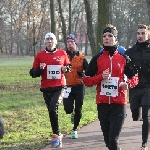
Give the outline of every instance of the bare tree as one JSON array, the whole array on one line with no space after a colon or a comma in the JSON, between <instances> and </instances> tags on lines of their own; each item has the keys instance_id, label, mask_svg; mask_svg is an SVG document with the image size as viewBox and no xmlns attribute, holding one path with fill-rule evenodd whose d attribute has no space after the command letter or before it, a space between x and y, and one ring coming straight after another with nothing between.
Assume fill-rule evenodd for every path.
<instances>
[{"instance_id":1,"label":"bare tree","mask_svg":"<svg viewBox=\"0 0 150 150\"><path fill-rule=\"evenodd\" d=\"M72 33L72 2L73 1L69 0L69 33Z\"/></svg>"},{"instance_id":2,"label":"bare tree","mask_svg":"<svg viewBox=\"0 0 150 150\"><path fill-rule=\"evenodd\" d=\"M108 14L108 23L112 24L113 20L113 2L115 1L111 0L108 0L109 4L108 5L108 10L106 11L110 12Z\"/></svg>"},{"instance_id":3,"label":"bare tree","mask_svg":"<svg viewBox=\"0 0 150 150\"><path fill-rule=\"evenodd\" d=\"M55 10L55 4L54 0L50 0L50 5L51 19L51 32L53 32L56 36L56 23Z\"/></svg>"},{"instance_id":4,"label":"bare tree","mask_svg":"<svg viewBox=\"0 0 150 150\"><path fill-rule=\"evenodd\" d=\"M150 0L146 0L148 12L149 20L149 25L150 23Z\"/></svg>"},{"instance_id":5,"label":"bare tree","mask_svg":"<svg viewBox=\"0 0 150 150\"><path fill-rule=\"evenodd\" d=\"M8 11L7 15L9 19L7 21L7 25L8 23L7 27L7 31L6 36L7 34L6 38L8 38L5 40L9 41L7 43L7 47L10 54L14 53L13 52L14 40L13 34L14 36L14 28L13 30L14 26L13 20L15 17L17 12L16 11L17 4L15 0L11 0L13 1L7 1L3 2L5 3L5 10Z\"/></svg>"},{"instance_id":6,"label":"bare tree","mask_svg":"<svg viewBox=\"0 0 150 150\"><path fill-rule=\"evenodd\" d=\"M104 28L109 21L109 14L108 16L109 8L109 2L112 2L108 0L99 0L98 3L98 21L97 25L98 23L97 28L97 42L98 52L99 50L102 46L102 32Z\"/></svg>"},{"instance_id":7,"label":"bare tree","mask_svg":"<svg viewBox=\"0 0 150 150\"><path fill-rule=\"evenodd\" d=\"M61 0L58 0L59 8L59 12L61 20L62 25L61 26L62 31L63 35L63 37L66 49L67 49L66 40L67 35L66 30L66 26L65 21L62 10Z\"/></svg>"},{"instance_id":8,"label":"bare tree","mask_svg":"<svg viewBox=\"0 0 150 150\"><path fill-rule=\"evenodd\" d=\"M93 23L92 18L92 10L91 9L89 0L84 0L86 14L87 24L87 32L88 38L90 42L92 54L93 55L97 52L97 48L95 40L94 31L92 21Z\"/></svg>"},{"instance_id":9,"label":"bare tree","mask_svg":"<svg viewBox=\"0 0 150 150\"><path fill-rule=\"evenodd\" d=\"M0 5L0 36L1 34L0 39L0 52L3 53L3 44L4 46L3 42L4 28L4 18L2 17L3 15L3 11L2 13L3 4L1 0Z\"/></svg>"},{"instance_id":10,"label":"bare tree","mask_svg":"<svg viewBox=\"0 0 150 150\"><path fill-rule=\"evenodd\" d=\"M127 48L131 45L136 41L136 28L139 23L150 24L150 0L140 1L142 0L92 0L56 0L58 1L50 0L0 0L0 35L1 33L0 42L0 53L23 55L35 55L37 51L44 47L43 39L45 34L51 30L55 34L59 40L63 40L62 45L60 45L64 47L64 42L66 46L66 36L69 32L75 34L79 43L78 46L79 50L83 50L84 46L84 43L90 43L91 50L93 55L98 52L102 44L101 37L103 29L107 23L111 23L116 26L118 31L119 31L118 38L120 45L124 46ZM87 49L87 44L84 48Z\"/></svg>"}]
</instances>

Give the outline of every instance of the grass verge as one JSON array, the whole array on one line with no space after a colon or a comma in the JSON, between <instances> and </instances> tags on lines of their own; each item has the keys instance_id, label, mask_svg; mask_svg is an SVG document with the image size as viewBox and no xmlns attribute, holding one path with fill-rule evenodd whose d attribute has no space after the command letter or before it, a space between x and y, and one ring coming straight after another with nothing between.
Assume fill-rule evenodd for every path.
<instances>
[{"instance_id":1,"label":"grass verge","mask_svg":"<svg viewBox=\"0 0 150 150\"><path fill-rule=\"evenodd\" d=\"M29 75L29 69L31 68L33 59L32 57L27 57L23 58L1 58L0 61L0 104L1 102L0 109L0 115L4 118L6 133L4 137L0 142L0 149L3 150L15 149L20 150L33 150L38 149L50 140L51 131L51 127L49 122L48 113L43 99L42 94L39 90L40 78L32 79ZM84 101L83 110L82 109L83 116L81 120L79 128L91 122L97 118L97 114L95 100L95 86L90 88L86 88L86 93ZM73 126L70 122L70 115L66 115L63 109L62 103L59 107L59 123L60 129L63 134L69 134Z\"/></svg>"}]
</instances>

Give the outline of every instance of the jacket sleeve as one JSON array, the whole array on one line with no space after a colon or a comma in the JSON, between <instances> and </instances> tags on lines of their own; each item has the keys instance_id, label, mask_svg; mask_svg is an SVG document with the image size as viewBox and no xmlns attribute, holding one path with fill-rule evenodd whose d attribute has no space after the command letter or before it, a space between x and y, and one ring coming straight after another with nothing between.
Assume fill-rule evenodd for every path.
<instances>
[{"instance_id":1,"label":"jacket sleeve","mask_svg":"<svg viewBox=\"0 0 150 150\"><path fill-rule=\"evenodd\" d=\"M132 88L135 87L138 83L138 71L134 64L133 65L132 61L129 56L125 55L124 56L126 60L126 65L124 71L124 73L127 77L128 78L127 82L128 82L130 86L128 87Z\"/></svg>"},{"instance_id":2,"label":"jacket sleeve","mask_svg":"<svg viewBox=\"0 0 150 150\"><path fill-rule=\"evenodd\" d=\"M91 59L91 60L85 72L86 77L87 76L90 76L91 77L96 75L97 71L97 60L100 55L100 53L96 55Z\"/></svg>"},{"instance_id":3,"label":"jacket sleeve","mask_svg":"<svg viewBox=\"0 0 150 150\"><path fill-rule=\"evenodd\" d=\"M88 62L86 58L84 58L83 61L83 69L85 72L88 66Z\"/></svg>"},{"instance_id":4,"label":"jacket sleeve","mask_svg":"<svg viewBox=\"0 0 150 150\"><path fill-rule=\"evenodd\" d=\"M99 83L103 80L102 75L103 74L98 74L100 75L91 76L93 77L88 76L84 76L83 79L83 83L84 81L85 86L92 86L94 85L101 84Z\"/></svg>"},{"instance_id":5,"label":"jacket sleeve","mask_svg":"<svg viewBox=\"0 0 150 150\"><path fill-rule=\"evenodd\" d=\"M77 74L79 77L83 77L85 73L84 74L84 70L85 72L88 66L88 62L86 58L83 59L83 65L82 63L83 67L83 71L82 72L78 71L77 70Z\"/></svg>"},{"instance_id":6,"label":"jacket sleeve","mask_svg":"<svg viewBox=\"0 0 150 150\"><path fill-rule=\"evenodd\" d=\"M65 61L64 66L66 66L66 72L65 73L71 72L72 65L71 64L67 54L68 51L63 50L64 52L65 57Z\"/></svg>"},{"instance_id":7,"label":"jacket sleeve","mask_svg":"<svg viewBox=\"0 0 150 150\"><path fill-rule=\"evenodd\" d=\"M131 88L135 87L138 83L139 82L138 78L138 74L135 75L135 76L130 79L127 80L127 83L129 83L129 88Z\"/></svg>"},{"instance_id":8,"label":"jacket sleeve","mask_svg":"<svg viewBox=\"0 0 150 150\"><path fill-rule=\"evenodd\" d=\"M102 74L97 74L97 59L99 58L100 54L100 53L96 55L91 59L91 60L85 72L85 74L83 78L83 81L86 86L92 86L97 84L101 84L99 83L101 82L103 78L102 79Z\"/></svg>"}]
</instances>

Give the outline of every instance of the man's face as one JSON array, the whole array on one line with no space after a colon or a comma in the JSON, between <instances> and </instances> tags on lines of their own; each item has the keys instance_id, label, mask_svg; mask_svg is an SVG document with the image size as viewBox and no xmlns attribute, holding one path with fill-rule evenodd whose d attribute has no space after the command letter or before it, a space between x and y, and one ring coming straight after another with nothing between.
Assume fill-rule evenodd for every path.
<instances>
[{"instance_id":1,"label":"man's face","mask_svg":"<svg viewBox=\"0 0 150 150\"><path fill-rule=\"evenodd\" d=\"M76 50L76 43L73 41L75 40L69 39L67 41L67 46L68 50L72 51Z\"/></svg>"},{"instance_id":2,"label":"man's face","mask_svg":"<svg viewBox=\"0 0 150 150\"><path fill-rule=\"evenodd\" d=\"M148 33L146 29L142 28L143 29L138 29L137 32L137 40L139 43L146 42L144 41L148 40Z\"/></svg>"},{"instance_id":3,"label":"man's face","mask_svg":"<svg viewBox=\"0 0 150 150\"><path fill-rule=\"evenodd\" d=\"M108 32L107 32L103 34L103 45L106 46L112 46L116 45L116 39L112 33Z\"/></svg>"},{"instance_id":4,"label":"man's face","mask_svg":"<svg viewBox=\"0 0 150 150\"><path fill-rule=\"evenodd\" d=\"M56 43L54 39L52 38L46 38L45 40L45 44L48 50L54 50L52 49L56 48Z\"/></svg>"}]
</instances>

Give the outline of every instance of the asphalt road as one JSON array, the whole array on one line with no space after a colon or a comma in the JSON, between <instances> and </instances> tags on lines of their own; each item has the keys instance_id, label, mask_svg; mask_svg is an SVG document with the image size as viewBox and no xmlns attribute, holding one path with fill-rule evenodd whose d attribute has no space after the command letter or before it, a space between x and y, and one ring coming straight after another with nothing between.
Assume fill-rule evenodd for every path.
<instances>
[{"instance_id":1,"label":"asphalt road","mask_svg":"<svg viewBox=\"0 0 150 150\"><path fill-rule=\"evenodd\" d=\"M63 147L58 149L67 150L108 150L105 146L102 133L101 130L98 119L95 121L85 126L78 130L78 134L79 138L77 139L72 139L71 140L70 135L66 135L63 139ZM141 137L142 121L132 121L131 112L128 105L127 116L122 131L120 135L119 141L121 149L122 150L140 150L141 144ZM42 149L40 150L48 150L57 149L55 148L51 148L50 145L48 145ZM149 141L148 146L150 149L150 143Z\"/></svg>"}]
</instances>

